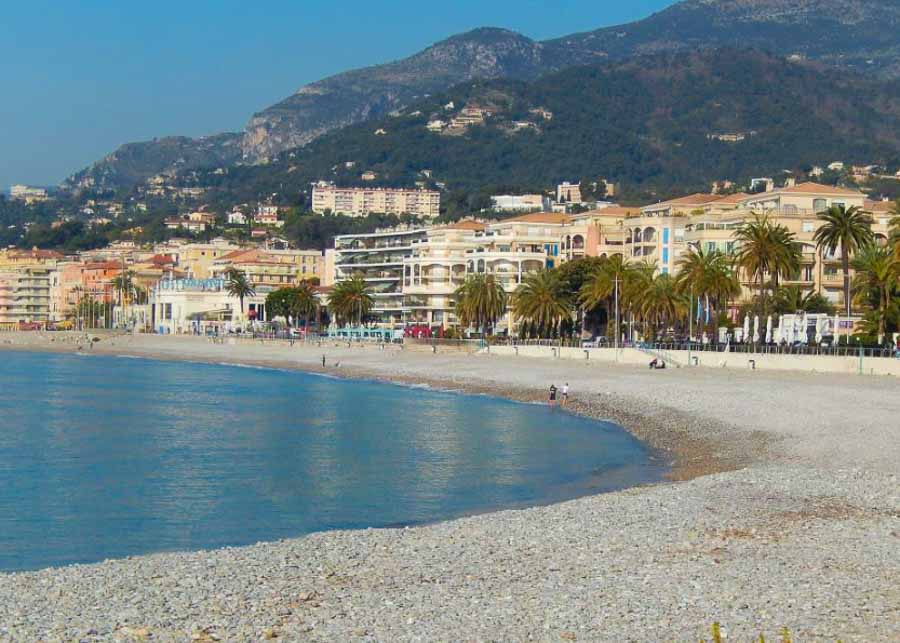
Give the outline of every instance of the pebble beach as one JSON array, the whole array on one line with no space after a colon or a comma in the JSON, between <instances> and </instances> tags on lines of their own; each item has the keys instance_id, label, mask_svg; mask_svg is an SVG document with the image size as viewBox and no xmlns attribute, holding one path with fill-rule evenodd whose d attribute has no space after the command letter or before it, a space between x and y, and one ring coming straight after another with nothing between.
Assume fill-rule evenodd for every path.
<instances>
[{"instance_id":1,"label":"pebble beach","mask_svg":"<svg viewBox=\"0 0 900 643\"><path fill-rule=\"evenodd\" d=\"M296 539L214 551L157 554L95 564L0 575L0 640L28 641L187 640L414 641L695 641L709 637L711 624L718 622L727 641L774 640L785 626L797 641L891 641L900 633L900 387L897 378L696 368L655 371L629 366L460 353L268 342L212 343L203 338L105 335L90 346L68 334L11 333L0 336L0 349L60 351L266 366L497 395L525 401L544 400L548 385L570 384L572 412L618 422L673 464L668 482L541 507L487 514L421 527L321 533Z\"/></svg>"}]
</instances>

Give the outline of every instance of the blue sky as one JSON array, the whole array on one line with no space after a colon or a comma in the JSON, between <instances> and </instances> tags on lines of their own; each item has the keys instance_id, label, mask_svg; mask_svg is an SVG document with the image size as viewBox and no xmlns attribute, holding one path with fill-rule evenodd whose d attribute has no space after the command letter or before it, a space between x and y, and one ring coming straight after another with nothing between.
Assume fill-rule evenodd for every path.
<instances>
[{"instance_id":1,"label":"blue sky","mask_svg":"<svg viewBox=\"0 0 900 643\"><path fill-rule=\"evenodd\" d=\"M674 0L461 0L433 3L411 0L250 1L158 0L153 2L10 0L4 6L0 34L0 190L14 183L53 184L126 142L176 134L193 136L241 129L251 114L289 95L301 85L344 70L405 57L445 37L480 26L508 27L538 40L638 19L671 4Z\"/></svg>"}]
</instances>

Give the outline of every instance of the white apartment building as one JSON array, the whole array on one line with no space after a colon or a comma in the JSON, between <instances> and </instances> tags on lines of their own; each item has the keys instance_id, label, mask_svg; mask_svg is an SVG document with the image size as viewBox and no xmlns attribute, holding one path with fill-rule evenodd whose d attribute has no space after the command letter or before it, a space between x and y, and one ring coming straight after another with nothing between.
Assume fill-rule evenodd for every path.
<instances>
[{"instance_id":1,"label":"white apartment building","mask_svg":"<svg viewBox=\"0 0 900 643\"><path fill-rule=\"evenodd\" d=\"M540 194L528 194L526 195L503 195L491 196L492 206L492 210L503 212L542 212L549 211L550 207L550 199Z\"/></svg>"},{"instance_id":2,"label":"white apartment building","mask_svg":"<svg viewBox=\"0 0 900 643\"><path fill-rule=\"evenodd\" d=\"M417 189L369 188L356 187L350 188L340 188L329 182L319 182L314 185L312 197L312 210L319 214L331 213L353 216L364 216L370 213L377 213L401 215L407 214L425 218L434 218L440 214L440 191Z\"/></svg>"},{"instance_id":3,"label":"white apartment building","mask_svg":"<svg viewBox=\"0 0 900 643\"><path fill-rule=\"evenodd\" d=\"M42 188L31 187L26 185L14 185L10 187L10 199L23 201L28 204L45 201L48 199L48 194L46 189Z\"/></svg>"},{"instance_id":4,"label":"white apartment building","mask_svg":"<svg viewBox=\"0 0 900 643\"><path fill-rule=\"evenodd\" d=\"M329 262L333 259L334 271L333 283L359 276L367 282L375 303L370 315L382 325L395 325L403 323L407 311L404 307L402 285L404 260L412 254L414 243L427 238L427 230L421 227L389 230L375 233L337 236L333 253L329 253Z\"/></svg>"},{"instance_id":5,"label":"white apartment building","mask_svg":"<svg viewBox=\"0 0 900 643\"><path fill-rule=\"evenodd\" d=\"M502 284L507 294L512 295L528 273L551 267L558 261L562 227L569 223L568 217L550 214L533 214L497 223L486 224L474 221L462 221L448 226L429 229L427 238L414 242L412 255L404 261L403 291L408 323L426 325L433 329L457 325L455 291L473 274L491 274ZM495 327L498 332L514 331L515 321L508 310Z\"/></svg>"}]
</instances>

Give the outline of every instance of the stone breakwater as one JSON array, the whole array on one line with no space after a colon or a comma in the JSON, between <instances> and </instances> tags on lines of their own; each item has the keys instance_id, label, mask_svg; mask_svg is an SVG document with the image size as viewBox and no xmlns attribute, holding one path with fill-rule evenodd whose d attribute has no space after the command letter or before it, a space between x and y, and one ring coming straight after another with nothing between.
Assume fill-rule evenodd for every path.
<instances>
[{"instance_id":1,"label":"stone breakwater","mask_svg":"<svg viewBox=\"0 0 900 643\"><path fill-rule=\"evenodd\" d=\"M618 641L699 640L717 620L730 640L749 640L763 632L769 640L786 625L798 640L891 641L900 629L900 452L898 387L894 381L865 378L646 371L621 367L579 366L481 356L440 356L329 347L327 371L498 393L521 399L542 399L545 383L569 381L577 412L615 419L676 460L676 482L595 496L551 506L495 513L416 528L322 533L299 539L217 551L154 555L89 565L0 576L0 640L352 640L563 640ZM321 358L322 348L288 350L276 345L219 346L170 338L133 338L101 350L146 356L260 363L311 370Z\"/></svg>"}]
</instances>

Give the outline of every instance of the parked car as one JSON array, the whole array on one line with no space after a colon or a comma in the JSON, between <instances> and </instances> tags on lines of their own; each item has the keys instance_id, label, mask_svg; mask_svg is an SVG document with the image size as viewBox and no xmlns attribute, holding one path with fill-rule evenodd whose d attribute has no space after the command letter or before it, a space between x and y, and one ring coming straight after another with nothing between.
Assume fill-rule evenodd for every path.
<instances>
[{"instance_id":1,"label":"parked car","mask_svg":"<svg viewBox=\"0 0 900 643\"><path fill-rule=\"evenodd\" d=\"M582 348L596 348L608 345L609 341L605 336L598 336L590 340L582 341Z\"/></svg>"}]
</instances>

